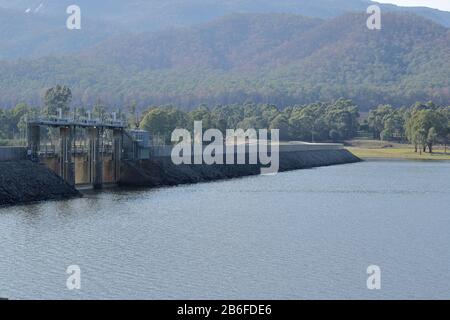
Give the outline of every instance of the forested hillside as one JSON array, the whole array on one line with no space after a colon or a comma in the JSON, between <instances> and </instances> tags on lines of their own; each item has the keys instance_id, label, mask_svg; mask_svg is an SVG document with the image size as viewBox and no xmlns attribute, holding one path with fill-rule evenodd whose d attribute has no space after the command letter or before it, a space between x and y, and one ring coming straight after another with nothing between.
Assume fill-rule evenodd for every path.
<instances>
[{"instance_id":1,"label":"forested hillside","mask_svg":"<svg viewBox=\"0 0 450 320\"><path fill-rule=\"evenodd\" d=\"M59 17L47 16L32 14L27 14L22 11L0 8L0 60L12 60L22 58L33 58L51 55L59 55L74 52L93 46L122 31L122 30L112 25L99 21L94 21L87 19L83 19L83 28L74 32L68 31L65 22L65 10Z\"/></svg>"},{"instance_id":2,"label":"forested hillside","mask_svg":"<svg viewBox=\"0 0 450 320\"><path fill-rule=\"evenodd\" d=\"M75 56L0 63L0 106L12 106L20 102L28 102L36 106L40 103L43 90L59 83L72 87L75 104L94 104L99 98L108 106L125 105L135 101L142 107L169 103L189 108L202 103L210 105L251 102L271 103L282 106L332 100L342 97L350 98L364 109L388 102L396 106L409 105L417 101L432 100L439 104L448 105L450 100L450 30L413 14L384 14L382 31L369 31L366 26L367 14L348 14L336 18L324 20L284 14L256 15L241 14L226 17L214 22L192 27L117 37Z\"/></svg>"}]
</instances>

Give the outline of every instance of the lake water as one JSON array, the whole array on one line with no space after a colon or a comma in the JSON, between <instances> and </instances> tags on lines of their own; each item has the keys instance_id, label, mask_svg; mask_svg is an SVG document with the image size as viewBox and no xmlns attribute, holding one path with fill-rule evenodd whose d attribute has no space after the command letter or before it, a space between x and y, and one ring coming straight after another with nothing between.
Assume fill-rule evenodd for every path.
<instances>
[{"instance_id":1,"label":"lake water","mask_svg":"<svg viewBox=\"0 0 450 320\"><path fill-rule=\"evenodd\" d=\"M83 299L88 298L163 299L337 299L450 298L450 162L375 161L283 173L271 177L261 176L194 185L148 190L117 190L89 194L85 198L0 209L0 296L16 299L31 298L43 299L54 298ZM66 287L68 265L78 265L81 269L81 290L70 291ZM381 290L368 290L366 269L370 264L381 267Z\"/></svg>"}]
</instances>

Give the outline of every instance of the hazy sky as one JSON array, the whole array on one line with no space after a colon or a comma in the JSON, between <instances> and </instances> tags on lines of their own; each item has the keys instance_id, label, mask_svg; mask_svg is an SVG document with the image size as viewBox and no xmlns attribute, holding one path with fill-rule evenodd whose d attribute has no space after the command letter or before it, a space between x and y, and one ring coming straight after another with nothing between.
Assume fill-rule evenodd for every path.
<instances>
[{"instance_id":1,"label":"hazy sky","mask_svg":"<svg viewBox=\"0 0 450 320\"><path fill-rule=\"evenodd\" d=\"M383 3L390 3L402 6L425 6L434 8L442 10L450 11L450 0L376 0L376 2Z\"/></svg>"}]
</instances>

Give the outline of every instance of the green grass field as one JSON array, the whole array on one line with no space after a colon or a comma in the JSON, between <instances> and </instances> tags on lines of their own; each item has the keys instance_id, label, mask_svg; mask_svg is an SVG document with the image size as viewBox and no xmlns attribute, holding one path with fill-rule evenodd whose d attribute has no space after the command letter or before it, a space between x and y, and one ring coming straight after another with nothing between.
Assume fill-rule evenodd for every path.
<instances>
[{"instance_id":1,"label":"green grass field","mask_svg":"<svg viewBox=\"0 0 450 320\"><path fill-rule=\"evenodd\" d=\"M362 159L378 158L379 159L398 159L421 160L450 160L450 149L448 149L446 154L443 147L437 146L433 153L434 154L426 153L419 154L419 152L415 153L412 145L394 143L371 140L354 140L347 142L347 149L358 157Z\"/></svg>"}]
</instances>

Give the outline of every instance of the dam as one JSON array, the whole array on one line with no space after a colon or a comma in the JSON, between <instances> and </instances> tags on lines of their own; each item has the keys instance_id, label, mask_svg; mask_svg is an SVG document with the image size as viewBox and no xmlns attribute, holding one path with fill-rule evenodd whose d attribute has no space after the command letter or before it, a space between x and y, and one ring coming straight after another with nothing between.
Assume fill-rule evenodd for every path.
<instances>
[{"instance_id":1,"label":"dam","mask_svg":"<svg viewBox=\"0 0 450 320\"><path fill-rule=\"evenodd\" d=\"M137 186L152 187L177 185L236 178L245 176L260 175L263 164L250 164L250 160L242 164L223 165L225 164L199 165L194 163L177 165L173 163L171 155L173 146L152 146L150 150L151 157L147 159L124 161L119 184L123 186ZM277 147L279 154L279 172L359 162L361 160L346 149L342 144L326 143L308 143L291 141L293 142L281 142ZM245 149L245 157L247 161L251 156L248 144ZM235 146L234 156L238 157L239 147ZM196 157L196 153L192 151L192 158ZM199 155L203 152L204 148L198 151ZM226 152L222 156L226 158Z\"/></svg>"},{"instance_id":2,"label":"dam","mask_svg":"<svg viewBox=\"0 0 450 320\"><path fill-rule=\"evenodd\" d=\"M90 189L98 189L111 186L134 187L160 187L236 178L260 174L263 165L245 161L245 164L198 164L194 162L186 164L175 164L172 159L173 145L154 145L148 132L140 130L127 130L125 124L118 120L103 121L87 119L80 120L59 118L40 118L28 120L27 147L14 147L0 148L0 205L11 205L36 201L59 199L81 196L79 190ZM275 148L271 144L270 151L276 150L279 154L279 172L318 167L359 162L360 160L340 144L330 143L308 143L291 141L279 143ZM239 152L244 152L244 157L249 159L252 155L251 143L247 142L244 147L235 145L234 157L242 156ZM198 152L203 153L208 146L204 146L197 150L192 150L191 157L196 158ZM226 158L230 149L224 144L224 152L215 156Z\"/></svg>"},{"instance_id":3,"label":"dam","mask_svg":"<svg viewBox=\"0 0 450 320\"><path fill-rule=\"evenodd\" d=\"M28 155L32 161L44 163L61 177L69 184L74 186L91 185L94 189L99 189L106 183L114 184L119 181L123 146L123 137L125 125L119 120L104 121L87 119L81 120L59 118L38 118L28 121ZM47 137L59 135L59 144L55 145L46 143L41 144L42 129L48 129L45 133Z\"/></svg>"}]
</instances>

